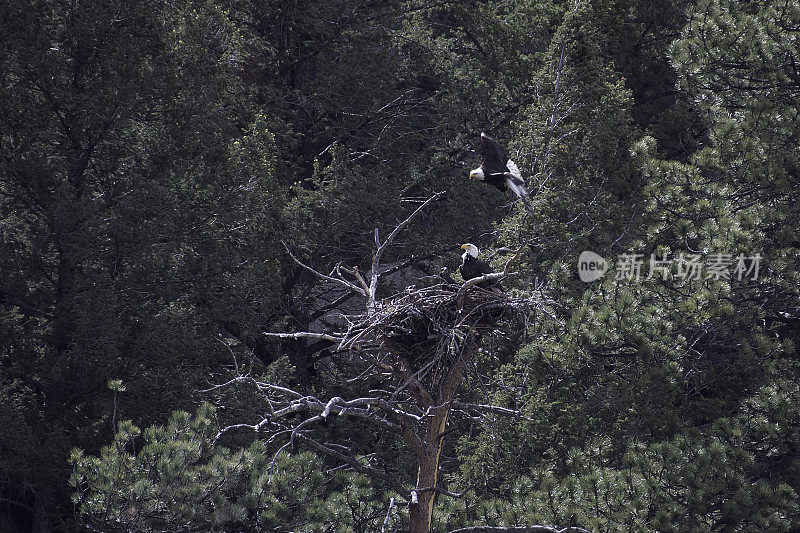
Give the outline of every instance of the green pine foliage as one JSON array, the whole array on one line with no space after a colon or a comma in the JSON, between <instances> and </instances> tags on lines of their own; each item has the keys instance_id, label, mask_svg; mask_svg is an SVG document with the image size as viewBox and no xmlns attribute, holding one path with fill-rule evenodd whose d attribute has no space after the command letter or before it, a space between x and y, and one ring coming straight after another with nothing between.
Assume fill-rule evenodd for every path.
<instances>
[{"instance_id":1,"label":"green pine foliage","mask_svg":"<svg viewBox=\"0 0 800 533\"><path fill-rule=\"evenodd\" d=\"M523 410L531 420L515 423L499 420L477 438L462 438L459 448L467 457L452 481L480 487L475 514L466 520L450 518L447 526L484 521L504 526L537 522L581 525L595 531L790 531L797 526L797 465L777 450L764 447L764 434L786 424L782 414L759 405L782 394L787 405L793 404L795 364L797 248L783 235L797 224L793 194L783 187L785 173L794 174L796 103L785 95L794 91L785 71L789 34L781 31L797 20L794 6L709 2L691 7L681 38L671 45L670 54L685 100L682 109L694 109L709 124L703 147L683 161L662 159L671 151L656 120L653 137L627 137L640 185L634 194L615 206L611 196L599 204L611 213L570 251L569 225L553 231L550 225L535 222L529 238L546 260L529 264L530 275L554 278L553 294L563 306L562 325L537 330L538 338L519 352L498 378L496 403ZM692 253L759 254L770 258L758 281L746 279L646 279L649 255ZM586 286L572 278L579 250L593 250L611 259L622 250L645 258L641 282L614 280L613 268L603 281ZM574 171L573 186L556 189L561 204L589 212L586 198L571 199L579 190L582 163ZM524 224L502 222L506 242L513 243ZM539 213L518 220L553 217L545 200ZM567 163L581 153L573 147L561 156ZM598 122L583 120L578 132L590 131ZM547 264L548 254L566 248L562 256ZM795 439L783 434L779 448ZM519 472L527 472L525 485L519 485ZM544 132L532 135L533 142L546 137ZM743 35L761 42L755 47Z\"/></svg>"},{"instance_id":2,"label":"green pine foliage","mask_svg":"<svg viewBox=\"0 0 800 533\"><path fill-rule=\"evenodd\" d=\"M786 406L797 400L798 389L795 381L780 380L755 392L742 406L741 413L732 418L720 417L710 424L685 430L673 438L651 443L632 443L620 453L612 439L604 439L569 450L563 469L545 465L535 469L527 476L518 477L501 497L490 495L445 503L440 516L440 528L451 528L475 522L509 526L536 523L580 524L592 531L604 532L687 531L792 531L800 515L796 485L798 462L790 450L796 444L797 432L785 428L797 425L796 413L789 413Z\"/></svg>"},{"instance_id":3,"label":"green pine foliage","mask_svg":"<svg viewBox=\"0 0 800 533\"><path fill-rule=\"evenodd\" d=\"M795 531L800 529L798 338L800 331L800 136L797 40L800 6L797 1L508 0L501 2L238 0L227 2L29 2L3 1L0 15L0 428L0 531L378 531L404 529L408 508L395 493L297 444L282 451L271 434L235 433L215 442L220 426L259 422L268 408L251 388L213 389L239 372L323 398L357 394L348 371L302 340L268 341L262 332L311 330L353 302L320 292L314 277L289 260L284 247L325 274L338 263L369 270L375 227L383 238L421 199L441 190L448 194L386 253L386 266L413 258L413 274L380 285L384 296L413 284L433 283L442 267L457 269L462 242L474 242L498 269L508 257L494 249L525 247L503 287L519 297L535 293L552 301L550 312L503 324L503 334L484 341L457 399L518 411L520 416L451 417L444 445L441 486L464 497L437 496L433 531L476 525L572 524L594 531ZM690 279L648 274L650 256L761 254L760 276ZM467 176L480 163L479 132L496 136L520 167L531 192L530 208ZM415 475L403 442L342 415L314 435L389 450L398 458L386 467L409 479ZM593 250L613 263L603 279L585 285L575 271L579 252ZM641 280L615 279L619 253L641 254Z\"/></svg>"},{"instance_id":4,"label":"green pine foliage","mask_svg":"<svg viewBox=\"0 0 800 533\"><path fill-rule=\"evenodd\" d=\"M35 6L17 4L3 10L3 59L1 216L0 291L3 312L0 391L10 407L0 417L17 430L0 436L2 498L34 509L36 529L72 520L64 505L70 490L63 482L69 448L77 445L96 452L112 433L112 397L105 385L110 378L122 378L128 387L120 409L141 422L158 422L178 407L196 404L195 390L205 385L208 372L230 357L210 324L232 319L251 325L277 304L271 288L280 268L274 243L283 196L275 187L273 139L256 113L242 109L244 88L230 81L242 42L223 11L211 4L176 5L157 3L149 6L118 2L67 4L40 2Z\"/></svg>"},{"instance_id":5,"label":"green pine foliage","mask_svg":"<svg viewBox=\"0 0 800 533\"><path fill-rule=\"evenodd\" d=\"M365 503L375 498L375 490L360 477L347 475L326 476L321 461L311 453L273 455L258 439L245 447L231 449L214 443L217 430L215 409L204 403L193 417L184 412L174 412L165 426L152 426L143 431L128 421L121 422L113 442L103 448L98 456L88 456L76 448L70 458L74 470L70 482L77 489L72 499L82 510L82 525L106 531L144 532L163 531L363 531L374 530L376 523L382 523L385 510L369 508ZM343 485L349 488L343 492L332 490Z\"/></svg>"}]
</instances>

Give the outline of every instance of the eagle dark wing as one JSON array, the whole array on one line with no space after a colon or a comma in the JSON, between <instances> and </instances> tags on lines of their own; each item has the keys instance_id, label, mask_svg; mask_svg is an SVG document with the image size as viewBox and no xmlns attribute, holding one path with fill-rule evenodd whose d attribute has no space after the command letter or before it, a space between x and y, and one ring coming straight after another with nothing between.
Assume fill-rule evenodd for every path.
<instances>
[{"instance_id":1,"label":"eagle dark wing","mask_svg":"<svg viewBox=\"0 0 800 533\"><path fill-rule=\"evenodd\" d=\"M481 167L487 177L491 174L510 172L506 165L507 158L505 152L499 144L493 139L484 133L481 134L484 157Z\"/></svg>"},{"instance_id":2,"label":"eagle dark wing","mask_svg":"<svg viewBox=\"0 0 800 533\"><path fill-rule=\"evenodd\" d=\"M493 269L485 262L467 255L460 268L460 273L465 281L481 276L485 274L494 273ZM483 288L491 288L499 284L497 280L495 280L481 282L477 285Z\"/></svg>"},{"instance_id":3,"label":"eagle dark wing","mask_svg":"<svg viewBox=\"0 0 800 533\"><path fill-rule=\"evenodd\" d=\"M485 274L494 273L494 270L485 262L479 259L474 259L475 266L478 274L476 275L481 276Z\"/></svg>"}]
</instances>

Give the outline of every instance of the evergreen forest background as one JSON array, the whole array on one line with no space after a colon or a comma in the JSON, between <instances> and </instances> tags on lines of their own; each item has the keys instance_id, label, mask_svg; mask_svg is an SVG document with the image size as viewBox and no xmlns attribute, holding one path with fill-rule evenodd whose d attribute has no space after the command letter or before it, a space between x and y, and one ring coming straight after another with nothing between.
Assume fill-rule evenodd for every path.
<instances>
[{"instance_id":1,"label":"evergreen forest background","mask_svg":"<svg viewBox=\"0 0 800 533\"><path fill-rule=\"evenodd\" d=\"M517 413L451 418L444 443L439 481L446 493L437 494L431 531L442 532L469 526L575 525L594 532L787 532L800 530L800 275L800 4L795 0L443 0L94 0L1 0L0 29L0 531L404 531L409 507L392 488L298 442L286 449L270 430L217 433L229 424L255 424L265 416L257 391L246 385L214 388L241 373L324 400L354 393L337 361L310 339L267 338L263 332L305 332L353 301L327 291L286 253L327 274L337 263L369 272L375 227L385 236L425 198L444 190L446 195L399 235L384 261L403 267L418 285L446 268L457 278L462 243L473 242L487 259L498 248L526 247L503 289L519 297L536 296L552 302L548 311L486 337L456 396ZM616 280L613 271L589 285L577 279L578 254L588 249L612 260L622 253L676 257L683 253L763 256L758 277L649 278ZM403 441L339 415L307 429L319 439L350 442L366 459L374 448L393 450L383 467L407 482L417 474ZM480 132L496 137L521 168L534 208L466 177L480 163ZM387 279L378 289L385 296L404 289L409 275Z\"/></svg>"}]
</instances>

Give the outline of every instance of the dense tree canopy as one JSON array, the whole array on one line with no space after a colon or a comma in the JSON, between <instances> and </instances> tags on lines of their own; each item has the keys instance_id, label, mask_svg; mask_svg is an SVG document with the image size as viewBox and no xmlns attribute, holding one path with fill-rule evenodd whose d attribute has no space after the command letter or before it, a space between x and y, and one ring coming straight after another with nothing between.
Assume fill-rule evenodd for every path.
<instances>
[{"instance_id":1,"label":"dense tree canopy","mask_svg":"<svg viewBox=\"0 0 800 533\"><path fill-rule=\"evenodd\" d=\"M422 0L22 1L1 0L0 28L0 427L0 531L406 531L414 521L413 505L431 498L431 531L541 524L598 531L795 531L800 529L800 371L796 346L800 330L800 77L800 4L795 0L522 0L450 2ZM478 326L436 334L454 339L444 352L460 354L435 442L434 486L416 494L421 454L413 438L374 425L376 405L347 404L347 400L380 398L423 425L441 407L403 396L426 361L390 365L357 348L331 333L369 313L444 283L452 302L464 303L457 270L465 242L475 243L500 276L504 301L529 303ZM467 177L480 164L480 132L495 136L521 168L531 205ZM605 276L588 284L578 277L578 256L589 250L608 260ZM274 418L278 391L291 407L284 427ZM641 267L641 276L622 269L626 256Z\"/></svg>"}]
</instances>

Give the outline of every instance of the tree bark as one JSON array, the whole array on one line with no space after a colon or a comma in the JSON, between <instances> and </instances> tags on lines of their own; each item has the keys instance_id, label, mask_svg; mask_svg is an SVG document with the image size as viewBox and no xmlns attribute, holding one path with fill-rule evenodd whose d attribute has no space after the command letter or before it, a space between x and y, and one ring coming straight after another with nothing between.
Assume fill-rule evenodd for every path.
<instances>
[{"instance_id":1,"label":"tree bark","mask_svg":"<svg viewBox=\"0 0 800 533\"><path fill-rule=\"evenodd\" d=\"M415 490L417 497L417 503L412 502L409 509L410 525L410 533L429 533L430 531L434 506L443 441L443 435L452 405L453 396L461 379L465 362L477 351L477 342L463 351L458 359L451 367L444 380L442 380L438 391L431 391L434 403L426 406L429 411L429 417L424 438L418 458L418 476Z\"/></svg>"}]
</instances>

